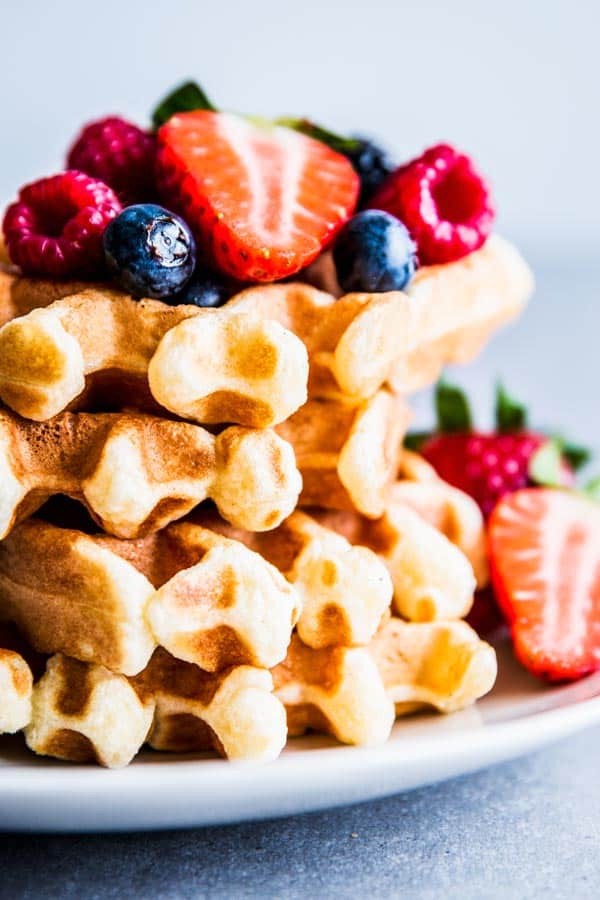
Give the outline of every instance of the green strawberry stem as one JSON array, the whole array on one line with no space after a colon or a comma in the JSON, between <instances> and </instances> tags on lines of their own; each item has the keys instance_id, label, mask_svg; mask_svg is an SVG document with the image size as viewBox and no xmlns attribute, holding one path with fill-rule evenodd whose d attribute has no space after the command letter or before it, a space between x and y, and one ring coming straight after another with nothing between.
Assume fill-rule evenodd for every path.
<instances>
[{"instance_id":1,"label":"green strawberry stem","mask_svg":"<svg viewBox=\"0 0 600 900\"><path fill-rule=\"evenodd\" d=\"M472 430L472 420L470 408L466 395L459 387L450 384L442 378L436 386L435 395L435 405L437 417L437 430L442 433L467 432Z\"/></svg>"},{"instance_id":2,"label":"green strawberry stem","mask_svg":"<svg viewBox=\"0 0 600 900\"><path fill-rule=\"evenodd\" d=\"M305 118L287 118L283 117L275 120L275 124L300 132L325 144L335 151L344 154L351 153L359 149L360 143L357 139L345 137L337 134Z\"/></svg>"},{"instance_id":3,"label":"green strawberry stem","mask_svg":"<svg viewBox=\"0 0 600 900\"><path fill-rule=\"evenodd\" d=\"M176 88L170 93L157 105L152 114L153 127L157 129L176 113L200 110L218 111L208 98L205 92L196 82L188 81Z\"/></svg>"},{"instance_id":4,"label":"green strawberry stem","mask_svg":"<svg viewBox=\"0 0 600 900\"><path fill-rule=\"evenodd\" d=\"M503 433L512 433L516 431L521 431L527 429L527 412L526 407L508 394L502 383L498 383L496 389L495 417L496 427L497 431Z\"/></svg>"}]
</instances>

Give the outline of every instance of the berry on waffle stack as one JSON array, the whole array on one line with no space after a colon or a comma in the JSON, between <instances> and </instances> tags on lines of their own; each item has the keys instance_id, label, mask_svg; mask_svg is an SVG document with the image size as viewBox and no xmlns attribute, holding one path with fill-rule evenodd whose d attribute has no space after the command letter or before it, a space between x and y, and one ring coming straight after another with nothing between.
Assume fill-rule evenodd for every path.
<instances>
[{"instance_id":1,"label":"berry on waffle stack","mask_svg":"<svg viewBox=\"0 0 600 900\"><path fill-rule=\"evenodd\" d=\"M4 215L0 289L0 732L23 731L28 747L40 754L110 766L127 765L145 744L159 751L212 751L228 759L274 760L291 736L313 729L355 745L385 742L396 717L422 707L449 713L465 707L493 688L496 672L495 652L464 619L491 579L512 627L519 656L531 668L550 677L574 677L598 667L597 508L569 493L575 451L528 430L505 394L501 397L502 434L477 435L464 420L465 406L446 386L438 390L439 407L463 409L463 427L427 438L419 455L404 445L412 392L435 381L445 364L469 362L501 326L521 313L533 289L531 273L515 247L493 232L494 208L488 185L468 156L443 143L399 167L369 138L341 137L307 119L260 120L217 110L198 86L188 82L160 102L147 129L114 115L85 125L67 154L65 171L25 186ZM550 533L564 550L559 602L545 538ZM535 622L529 620L522 593L535 594ZM572 583L573 609L566 579L580 562L586 571ZM561 638L552 625L555 610L570 628ZM532 548L527 565L518 565L521 542ZM568 646L568 634L582 638L579 657ZM564 490L547 487L553 467Z\"/></svg>"}]
</instances>

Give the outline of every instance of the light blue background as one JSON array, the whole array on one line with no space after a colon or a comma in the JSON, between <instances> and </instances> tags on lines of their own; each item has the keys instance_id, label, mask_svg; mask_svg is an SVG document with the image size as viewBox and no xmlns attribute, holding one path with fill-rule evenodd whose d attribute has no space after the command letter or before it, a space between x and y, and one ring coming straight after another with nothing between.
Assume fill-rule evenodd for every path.
<instances>
[{"instance_id":1,"label":"light blue background","mask_svg":"<svg viewBox=\"0 0 600 900\"><path fill-rule=\"evenodd\" d=\"M122 0L88 3L63 0L44 2L2 3L0 54L2 165L0 171L0 204L8 201L22 182L59 170L68 144L84 120L119 111L143 123L156 100L177 81L190 76L201 81L217 103L229 108L268 115L302 113L342 130L360 129L378 134L404 159L440 138L453 141L473 153L493 182L500 212L500 225L535 256L586 256L597 251L600 234L599 120L598 5L590 0L504 0L498 4L473 0L407 2L316 0L292 3L276 0L233 2Z\"/></svg>"}]
</instances>

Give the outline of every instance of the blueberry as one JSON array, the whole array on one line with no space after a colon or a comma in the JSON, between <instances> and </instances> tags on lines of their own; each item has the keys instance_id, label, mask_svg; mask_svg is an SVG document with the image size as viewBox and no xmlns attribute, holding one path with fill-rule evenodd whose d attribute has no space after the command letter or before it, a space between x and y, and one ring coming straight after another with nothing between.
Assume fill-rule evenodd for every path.
<instances>
[{"instance_id":1,"label":"blueberry","mask_svg":"<svg viewBox=\"0 0 600 900\"><path fill-rule=\"evenodd\" d=\"M350 219L341 231L333 248L333 254L338 280L343 291L383 292L404 289L417 268L416 247L403 223L389 213L374 209L360 212Z\"/></svg>"},{"instance_id":2,"label":"blueberry","mask_svg":"<svg viewBox=\"0 0 600 900\"><path fill-rule=\"evenodd\" d=\"M236 292L236 288L214 273L198 268L193 276L182 290L166 301L173 305L186 304L201 307L220 307Z\"/></svg>"},{"instance_id":3,"label":"blueberry","mask_svg":"<svg viewBox=\"0 0 600 900\"><path fill-rule=\"evenodd\" d=\"M346 153L361 181L359 205L364 206L377 189L390 174L394 171L396 167L385 151L371 140L357 135L355 138L357 147Z\"/></svg>"},{"instance_id":4,"label":"blueberry","mask_svg":"<svg viewBox=\"0 0 600 900\"><path fill-rule=\"evenodd\" d=\"M105 256L109 270L120 287L134 296L166 299L181 290L193 275L196 259L196 248L194 239L187 224L178 216L156 204L137 204L128 207L109 223L104 233L103 240Z\"/></svg>"}]
</instances>

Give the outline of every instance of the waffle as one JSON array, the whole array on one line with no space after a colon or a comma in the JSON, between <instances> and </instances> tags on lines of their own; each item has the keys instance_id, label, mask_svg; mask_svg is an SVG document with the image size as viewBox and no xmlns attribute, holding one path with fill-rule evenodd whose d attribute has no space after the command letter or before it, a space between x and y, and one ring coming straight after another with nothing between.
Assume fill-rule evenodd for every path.
<instances>
[{"instance_id":1,"label":"waffle","mask_svg":"<svg viewBox=\"0 0 600 900\"><path fill-rule=\"evenodd\" d=\"M31 669L21 655L12 649L0 646L0 734L7 733L14 733L25 727L31 719L31 700L33 681Z\"/></svg>"},{"instance_id":2,"label":"waffle","mask_svg":"<svg viewBox=\"0 0 600 900\"><path fill-rule=\"evenodd\" d=\"M301 600L302 610L297 626L299 636L306 645L316 649L333 645L358 646L366 644L371 640L390 604L392 593L391 579L384 565L372 551L364 547L350 545L343 537L320 525L312 518L297 510L274 531L260 534L233 528L210 509L204 508L193 515L195 522L243 543L275 566L293 585Z\"/></svg>"},{"instance_id":3,"label":"waffle","mask_svg":"<svg viewBox=\"0 0 600 900\"><path fill-rule=\"evenodd\" d=\"M385 508L387 488L396 474L402 441L409 418L409 412L403 400L382 389L369 400L356 405L334 400L310 400L286 421L277 427L277 432L294 447L297 462L303 481L300 505L355 510L369 517L380 516Z\"/></svg>"},{"instance_id":4,"label":"waffle","mask_svg":"<svg viewBox=\"0 0 600 900\"><path fill-rule=\"evenodd\" d=\"M101 666L85 663L57 653L48 662L46 672L33 689L31 721L25 729L26 742L33 752L75 762L95 762L113 768L127 765L142 746L152 724L154 703L149 697L142 699L125 677L114 673Z\"/></svg>"},{"instance_id":5,"label":"waffle","mask_svg":"<svg viewBox=\"0 0 600 900\"><path fill-rule=\"evenodd\" d=\"M0 409L0 539L7 535L15 523L34 513L52 494L61 493L82 501L98 523L106 532L124 538L135 538L162 527L185 514L206 498L212 497L224 517L239 527L257 530L274 527L295 508L301 484L291 447L272 431L231 426L215 437L200 426L143 415L119 414L62 413L48 423L30 422Z\"/></svg>"},{"instance_id":6,"label":"waffle","mask_svg":"<svg viewBox=\"0 0 600 900\"><path fill-rule=\"evenodd\" d=\"M394 705L387 695L376 665L367 648L330 647L316 650L305 646L298 636L294 635L285 661L273 670L275 693L286 709L289 736L296 736L311 730L329 734L343 743L361 745L374 745L384 743L389 736L394 719Z\"/></svg>"},{"instance_id":7,"label":"waffle","mask_svg":"<svg viewBox=\"0 0 600 900\"><path fill-rule=\"evenodd\" d=\"M356 744L377 744L387 739L395 717L427 706L446 714L465 708L492 689L497 669L495 652L465 622L408 623L393 617L385 620L367 648L332 647L316 650L304 646L297 634L292 640L286 660L273 671L276 695L286 707L289 736L297 736L311 730L331 735L343 743Z\"/></svg>"},{"instance_id":8,"label":"waffle","mask_svg":"<svg viewBox=\"0 0 600 900\"><path fill-rule=\"evenodd\" d=\"M0 245L0 327L12 319L24 315L39 307L46 307L55 301L90 288L89 282L63 281L53 279L31 278L21 276L3 260L2 252L4 248Z\"/></svg>"},{"instance_id":9,"label":"waffle","mask_svg":"<svg viewBox=\"0 0 600 900\"><path fill-rule=\"evenodd\" d=\"M306 351L301 341L277 323L249 313L238 314L228 306L215 311L186 306L171 307L155 299L136 301L117 291L89 289L36 309L5 324L0 330L0 398L23 417L42 422L66 409L108 403L155 411L157 404L175 414L200 423L232 423L254 427L268 427L287 418L305 401L308 370Z\"/></svg>"},{"instance_id":10,"label":"waffle","mask_svg":"<svg viewBox=\"0 0 600 900\"><path fill-rule=\"evenodd\" d=\"M497 329L520 313L532 292L533 280L530 271L515 247L498 236L491 236L481 249L454 263L424 267L418 270L405 292L347 294L338 299L309 285L294 282L249 288L228 302L228 309L250 311L278 321L300 337L308 348L310 360L309 394L313 397L335 396L341 393L354 398L368 398L388 380L399 393L411 392L434 382L445 364L466 363L475 356ZM325 283L332 288L331 266Z\"/></svg>"},{"instance_id":11,"label":"waffle","mask_svg":"<svg viewBox=\"0 0 600 900\"><path fill-rule=\"evenodd\" d=\"M367 547L378 554L385 563L391 576L394 590L393 606L398 614L411 621L421 622L439 619L463 618L470 610L476 585L473 569L465 555L441 533L406 504L389 504L383 516L376 520L371 520L352 512L338 511L311 510L311 514L321 524L346 538L350 543Z\"/></svg>"},{"instance_id":12,"label":"waffle","mask_svg":"<svg viewBox=\"0 0 600 900\"><path fill-rule=\"evenodd\" d=\"M410 506L458 547L470 561L474 571L478 588L484 588L489 582L489 568L487 558L485 524L480 508L470 495L453 487L439 477L433 467L417 454L405 450L401 457L399 477L389 488L388 495L390 505L402 504Z\"/></svg>"},{"instance_id":13,"label":"waffle","mask_svg":"<svg viewBox=\"0 0 600 900\"><path fill-rule=\"evenodd\" d=\"M492 689L497 675L496 655L492 647L480 639L474 630L464 622L409 623L393 617L383 623L368 649L377 666L389 697L394 702L396 714L400 715L425 707L431 707L443 713L451 713L469 706Z\"/></svg>"},{"instance_id":14,"label":"waffle","mask_svg":"<svg viewBox=\"0 0 600 900\"><path fill-rule=\"evenodd\" d=\"M60 653L128 675L138 674L147 664L157 642L176 656L213 672L239 663L269 668L285 657L290 635L301 609L293 588L275 568L241 544L189 523L175 524L137 541L124 541L103 535L90 535L30 519L18 526L0 546L0 619L14 622L36 650L46 653Z\"/></svg>"},{"instance_id":15,"label":"waffle","mask_svg":"<svg viewBox=\"0 0 600 900\"><path fill-rule=\"evenodd\" d=\"M158 648L144 671L133 680L134 687L141 696L150 698L155 704L153 723L146 742L156 750L180 752L213 750L231 760L271 760L277 757L285 744L287 735L285 711L273 694L273 680L268 671L247 666L235 666L218 673L207 673L194 665L175 658L162 648Z\"/></svg>"}]
</instances>

